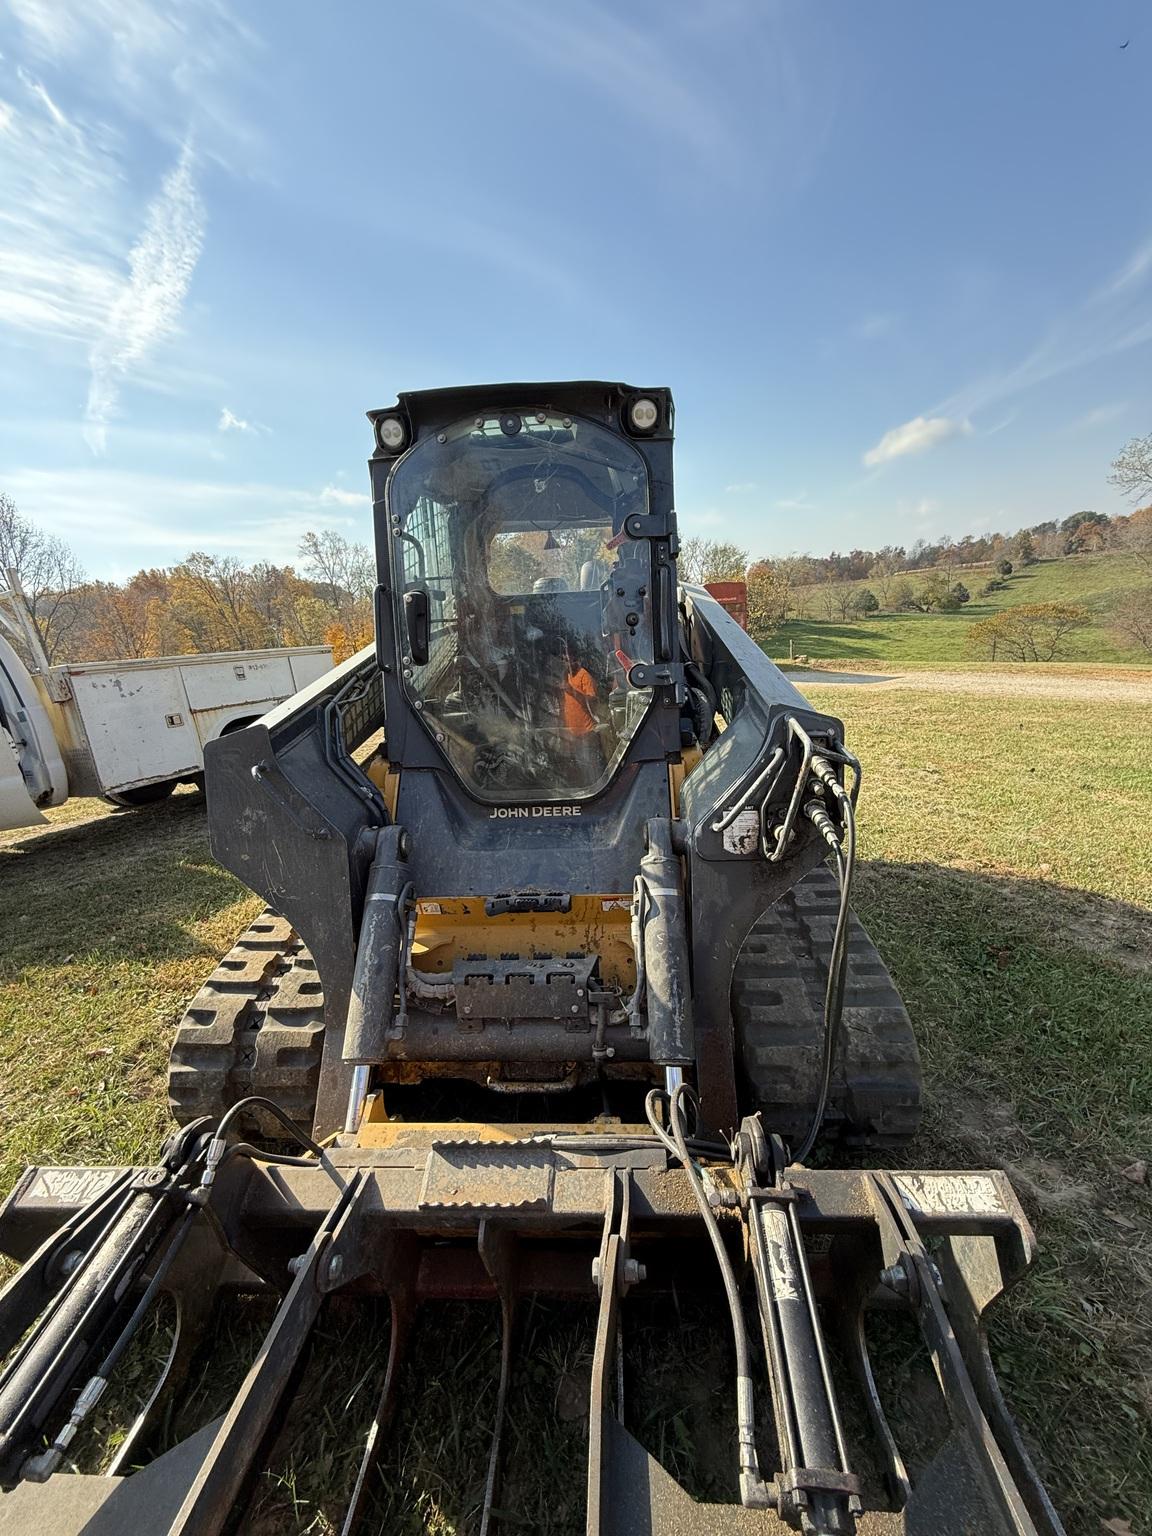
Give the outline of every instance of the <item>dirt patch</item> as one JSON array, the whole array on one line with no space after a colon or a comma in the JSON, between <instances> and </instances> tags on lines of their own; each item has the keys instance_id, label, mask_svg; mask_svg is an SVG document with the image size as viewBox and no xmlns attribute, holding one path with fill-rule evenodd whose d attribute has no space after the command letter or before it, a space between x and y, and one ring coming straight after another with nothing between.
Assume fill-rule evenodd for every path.
<instances>
[{"instance_id":1,"label":"dirt patch","mask_svg":"<svg viewBox=\"0 0 1152 1536\"><path fill-rule=\"evenodd\" d=\"M1144 671L1128 679L1115 674L1086 676L1020 669L1009 673L986 671L920 671L881 675L819 670L789 674L796 684L868 685L879 690L912 689L955 694L981 694L999 696L1081 700L1091 702L1152 703L1152 676Z\"/></svg>"},{"instance_id":2,"label":"dirt patch","mask_svg":"<svg viewBox=\"0 0 1152 1536\"><path fill-rule=\"evenodd\" d=\"M1025 1201L1031 1201L1034 1206L1046 1212L1058 1211L1086 1204L1095 1198L1096 1190L1089 1184L1070 1179L1066 1171L1055 1164L1038 1158L1028 1158L1015 1163L1006 1162L1005 1169L1014 1187Z\"/></svg>"}]
</instances>

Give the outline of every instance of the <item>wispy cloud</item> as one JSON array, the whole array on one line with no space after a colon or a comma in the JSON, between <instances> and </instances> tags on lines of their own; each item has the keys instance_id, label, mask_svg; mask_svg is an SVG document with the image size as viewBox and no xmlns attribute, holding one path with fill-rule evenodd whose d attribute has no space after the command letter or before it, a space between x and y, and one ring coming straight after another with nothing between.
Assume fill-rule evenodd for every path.
<instances>
[{"instance_id":1,"label":"wispy cloud","mask_svg":"<svg viewBox=\"0 0 1152 1536\"><path fill-rule=\"evenodd\" d=\"M100 83L114 96L116 108L143 118L151 129L177 141L184 136L189 121L195 122L204 155L226 162L234 151L250 158L257 141L247 122L235 114L225 82L243 70L258 43L254 33L233 16L225 0L188 4L181 0L8 0L10 11L22 28L28 55L46 65L81 65L87 81Z\"/></svg>"},{"instance_id":2,"label":"wispy cloud","mask_svg":"<svg viewBox=\"0 0 1152 1536\"><path fill-rule=\"evenodd\" d=\"M5 155L4 196L0 203L0 331L5 345L35 352L38 362L89 360L91 383L85 421L90 442L99 451L125 379L154 391L205 393L213 384L196 380L160 342L174 333L203 232L204 214L189 146L196 143L196 166L235 158L249 175L258 160L258 140L233 103L251 100L250 66L257 39L232 17L225 0L9 0L10 24L0 62L0 135ZM158 150L177 161L157 195L140 186L137 168Z\"/></svg>"},{"instance_id":3,"label":"wispy cloud","mask_svg":"<svg viewBox=\"0 0 1152 1536\"><path fill-rule=\"evenodd\" d=\"M1128 401L1117 401L1099 405L1091 409L1073 421L1071 425L1073 430L1090 430L1094 428L1107 425L1120 419L1129 411L1130 405Z\"/></svg>"},{"instance_id":4,"label":"wispy cloud","mask_svg":"<svg viewBox=\"0 0 1152 1536\"><path fill-rule=\"evenodd\" d=\"M144 230L129 256L130 276L90 354L91 375L85 414L85 437L94 453L104 452L108 424L116 414L121 384L135 366L177 331L182 307L204 240L204 210L195 185L191 146L185 141L176 164L164 178L159 192L148 208Z\"/></svg>"},{"instance_id":5,"label":"wispy cloud","mask_svg":"<svg viewBox=\"0 0 1152 1536\"><path fill-rule=\"evenodd\" d=\"M250 421L235 414L228 406L223 406L217 424L217 430L221 433L236 433L250 435L256 435L271 434L271 429L260 422Z\"/></svg>"},{"instance_id":6,"label":"wispy cloud","mask_svg":"<svg viewBox=\"0 0 1152 1536\"><path fill-rule=\"evenodd\" d=\"M955 435L977 430L981 438L1004 430L1015 418L1013 411L994 425L973 427L972 418L1057 378L1152 342L1152 311L1147 290L1152 276L1152 237L1134 250L1108 281L1054 321L1044 336L1016 363L990 372L959 389L920 415L886 433L862 458L866 466L875 467L902 456L923 451ZM1075 425L1087 427L1110 420L1113 405L1090 412Z\"/></svg>"},{"instance_id":7,"label":"wispy cloud","mask_svg":"<svg viewBox=\"0 0 1152 1536\"><path fill-rule=\"evenodd\" d=\"M584 87L613 101L625 114L642 121L664 141L671 139L722 169L722 174L732 179L744 161L745 149L721 106L722 94L699 77L697 70L685 66L650 28L626 21L620 11L586 1L578 13L514 0L491 0L475 14L500 28L514 45L528 48L550 69L576 76Z\"/></svg>"},{"instance_id":8,"label":"wispy cloud","mask_svg":"<svg viewBox=\"0 0 1152 1536\"><path fill-rule=\"evenodd\" d=\"M103 324L119 292L118 264L124 249L122 229L129 200L115 155L115 136L101 126L51 110L37 80L24 69L12 74L5 135L5 195L0 204L0 324L21 338L42 337L53 343L90 343Z\"/></svg>"},{"instance_id":9,"label":"wispy cloud","mask_svg":"<svg viewBox=\"0 0 1152 1536\"><path fill-rule=\"evenodd\" d=\"M724 488L727 494L736 495L743 495L751 493L758 489L758 484L755 482L741 482L728 485Z\"/></svg>"},{"instance_id":10,"label":"wispy cloud","mask_svg":"<svg viewBox=\"0 0 1152 1536\"><path fill-rule=\"evenodd\" d=\"M810 511L818 509L818 503L809 500L807 492L802 492L795 496L777 500L774 505L778 510L791 511Z\"/></svg>"},{"instance_id":11,"label":"wispy cloud","mask_svg":"<svg viewBox=\"0 0 1152 1536\"><path fill-rule=\"evenodd\" d=\"M18 77L31 93L40 103L58 127L70 128L68 119L51 97L42 82L30 75L22 66L18 66L17 71Z\"/></svg>"},{"instance_id":12,"label":"wispy cloud","mask_svg":"<svg viewBox=\"0 0 1152 1536\"><path fill-rule=\"evenodd\" d=\"M886 432L876 444L864 454L863 461L866 466L873 467L900 457L925 451L953 437L971 432L968 421L947 418L919 416Z\"/></svg>"},{"instance_id":13,"label":"wispy cloud","mask_svg":"<svg viewBox=\"0 0 1152 1536\"><path fill-rule=\"evenodd\" d=\"M932 414L966 418L1068 374L1152 342L1152 308L1147 291L1152 274L1152 238L1147 239L1129 255L1111 279L1053 322L1044 336L1016 364L989 373L962 388L933 408Z\"/></svg>"},{"instance_id":14,"label":"wispy cloud","mask_svg":"<svg viewBox=\"0 0 1152 1536\"><path fill-rule=\"evenodd\" d=\"M87 567L97 574L128 574L142 563L172 563L194 548L235 554L245 559L289 560L305 530L331 527L360 538L365 535L364 498L354 503L334 502L327 490L130 472L99 464L64 470L22 469L5 475L5 488L37 525L68 540L83 556Z\"/></svg>"},{"instance_id":15,"label":"wispy cloud","mask_svg":"<svg viewBox=\"0 0 1152 1536\"><path fill-rule=\"evenodd\" d=\"M328 484L320 493L319 500L322 505L336 505L346 507L358 507L370 505L371 498L365 493L353 491L334 484Z\"/></svg>"},{"instance_id":16,"label":"wispy cloud","mask_svg":"<svg viewBox=\"0 0 1152 1536\"><path fill-rule=\"evenodd\" d=\"M896 324L896 316L889 313L875 313L863 317L852 326L852 335L857 339L864 341L872 341L880 339L890 333Z\"/></svg>"},{"instance_id":17,"label":"wispy cloud","mask_svg":"<svg viewBox=\"0 0 1152 1536\"><path fill-rule=\"evenodd\" d=\"M1138 247L1104 285L1093 296L1093 303L1099 303L1121 296L1126 292L1139 285L1152 271L1152 236Z\"/></svg>"}]
</instances>

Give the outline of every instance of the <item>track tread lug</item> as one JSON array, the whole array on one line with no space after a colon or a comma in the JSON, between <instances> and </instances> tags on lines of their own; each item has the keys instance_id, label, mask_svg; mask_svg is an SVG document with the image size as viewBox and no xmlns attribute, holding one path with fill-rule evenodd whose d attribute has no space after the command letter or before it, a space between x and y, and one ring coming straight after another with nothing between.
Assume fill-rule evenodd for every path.
<instances>
[{"instance_id":1,"label":"track tread lug","mask_svg":"<svg viewBox=\"0 0 1152 1536\"><path fill-rule=\"evenodd\" d=\"M733 977L732 1004L740 1063L753 1107L761 1109L767 1128L794 1140L804 1134L816 1093L823 1043L823 995L839 900L838 888L832 872L823 867L810 874L756 921L739 955ZM854 913L849 920L847 986L839 1055L833 1080L823 1138L875 1150L900 1148L913 1137L919 1122L921 1079L919 1054L909 1016L878 951Z\"/></svg>"}]
</instances>

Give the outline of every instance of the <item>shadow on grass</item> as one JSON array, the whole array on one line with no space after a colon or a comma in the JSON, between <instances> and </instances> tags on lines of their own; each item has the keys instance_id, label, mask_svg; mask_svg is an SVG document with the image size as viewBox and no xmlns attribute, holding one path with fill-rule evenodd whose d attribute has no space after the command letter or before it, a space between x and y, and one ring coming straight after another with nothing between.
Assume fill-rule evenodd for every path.
<instances>
[{"instance_id":1,"label":"shadow on grass","mask_svg":"<svg viewBox=\"0 0 1152 1536\"><path fill-rule=\"evenodd\" d=\"M916 1026L925 1067L926 1111L923 1130L902 1161L923 1166L1006 1167L1038 1233L1036 1267L994 1313L991 1333L995 1360L1013 1407L1030 1438L1071 1536L1096 1536L1104 1519L1141 1519L1152 1506L1152 1449L1145 1429L1152 1404L1152 1331L1146 1274L1152 1255L1152 1199L1140 1173L1152 1138L1152 915L1147 909L1043 882L914 864L873 863L861 867L855 904L894 975Z\"/></svg>"},{"instance_id":2,"label":"shadow on grass","mask_svg":"<svg viewBox=\"0 0 1152 1536\"><path fill-rule=\"evenodd\" d=\"M258 903L209 855L202 799L187 794L158 807L52 829L0 850L0 1190L7 1191L25 1164L151 1161L168 1126L166 1062L179 1015Z\"/></svg>"},{"instance_id":3,"label":"shadow on grass","mask_svg":"<svg viewBox=\"0 0 1152 1536\"><path fill-rule=\"evenodd\" d=\"M860 868L855 902L907 999L924 1054L927 1094L925 1129L902 1161L923 1166L1007 1167L1037 1227L1040 1246L1036 1268L996 1312L991 1327L995 1363L1072 1536L1096 1536L1102 1519L1139 1520L1152 1505L1152 1456L1146 1432L1152 1357L1147 1285L1152 1202L1131 1166L1147 1153L1152 1127L1152 913L1045 882L911 863L869 862ZM20 1115L11 1160L131 1160L156 1132L170 1014L207 965L191 928L236 902L243 890L210 861L201 807L178 800L150 811L44 834L0 855L0 927L13 938L0 959L0 1005L14 1025L1 1054ZM482 1480L483 1445L475 1430L488 1422L494 1335L463 1312L448 1326L443 1312L414 1357L419 1365L386 1456L384 1506L392 1530L469 1530ZM509 1431L509 1491L537 1529L579 1527L587 1316L544 1309L528 1330L514 1399L537 1402ZM718 1492L730 1423L723 1353L715 1373L677 1370L668 1340L680 1330L686 1355L695 1349L682 1312L667 1326L634 1336L629 1359L646 1375L652 1353L669 1345L668 1386L644 1417L650 1439L702 1492ZM348 1436L341 1416L347 1393L327 1385L264 1491L276 1530L311 1530ZM37 972L83 951L108 975L75 1007L48 1007L37 989ZM85 1062L95 1036L124 1054L141 1051L141 1073ZM570 1473L562 1503L552 1481L561 1452ZM143 994L129 1023L123 991L133 984ZM318 1482L297 1467L296 1455L322 1463ZM367 1366L360 1360L347 1370L355 1385ZM568 1408L557 1383L574 1383ZM92 1081L107 1073L110 1094Z\"/></svg>"},{"instance_id":4,"label":"shadow on grass","mask_svg":"<svg viewBox=\"0 0 1152 1536\"><path fill-rule=\"evenodd\" d=\"M240 883L218 867L209 855L203 797L192 794L177 796L161 805L46 830L0 849L0 928L6 939L0 959L0 982L19 982L28 969L84 963L149 960L160 963L204 952L190 928L246 895Z\"/></svg>"}]
</instances>

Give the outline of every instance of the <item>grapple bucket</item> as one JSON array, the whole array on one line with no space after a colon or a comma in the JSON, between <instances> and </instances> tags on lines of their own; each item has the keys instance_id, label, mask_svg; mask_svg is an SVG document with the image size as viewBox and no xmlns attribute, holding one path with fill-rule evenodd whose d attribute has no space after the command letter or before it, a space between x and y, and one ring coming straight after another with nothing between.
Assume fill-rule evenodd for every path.
<instances>
[{"instance_id":1,"label":"grapple bucket","mask_svg":"<svg viewBox=\"0 0 1152 1536\"><path fill-rule=\"evenodd\" d=\"M388 1450L414 1384L406 1362L414 1336L444 1303L487 1302L500 1320L490 1389L467 1403L444 1399L467 1423L486 1411L487 1451L456 1503L460 1531L579 1530L609 1536L728 1531L1023 1536L1061 1530L1003 1402L984 1347L984 1312L1030 1263L1033 1236L1005 1175L995 1172L820 1170L777 1166L756 1122L748 1120L730 1150L693 1143L685 1166L667 1136L606 1121L572 1130L405 1124L376 1118L373 1100L358 1135L340 1137L320 1154L270 1154L194 1125L177 1136L156 1168L29 1169L0 1214L0 1246L24 1264L0 1298L0 1481L0 1532L189 1535L294 1527L255 1519L254 1500L289 1418L305 1451L351 1464L338 1530L390 1530L398 1463ZM174 1303L175 1329L143 1403L103 1476L70 1470L94 1404L116 1396L118 1370L154 1303L164 1295ZM681 1417L678 1353L687 1316L706 1319L719 1343L706 1362L724 1475L691 1492L691 1444L670 1455L663 1426ZM893 1404L864 1339L874 1317L917 1329L942 1412L930 1444L915 1414ZM349 1379L311 1385L302 1370L320 1320L332 1306L352 1338L357 1383L375 1358L378 1396L368 1420L340 1422ZM246 1292L264 1300L270 1320L243 1379L196 1423L185 1403L227 1367L221 1329ZM551 1370L541 1401L565 1406L567 1448L586 1425L586 1468L569 1489L541 1422L539 1452L527 1474L545 1503L526 1508L524 1459L537 1433L520 1399ZM537 1310L552 1300L580 1339L565 1356L541 1349Z\"/></svg>"}]
</instances>

